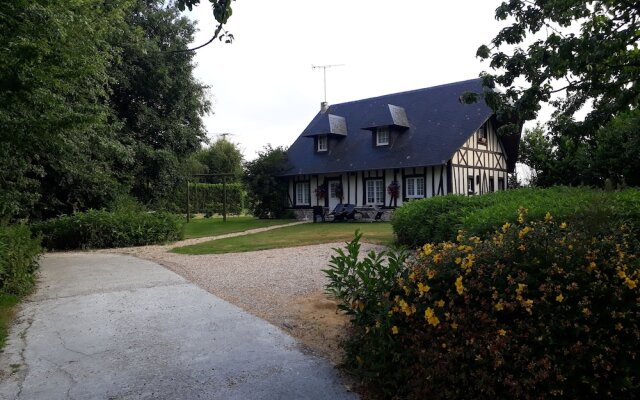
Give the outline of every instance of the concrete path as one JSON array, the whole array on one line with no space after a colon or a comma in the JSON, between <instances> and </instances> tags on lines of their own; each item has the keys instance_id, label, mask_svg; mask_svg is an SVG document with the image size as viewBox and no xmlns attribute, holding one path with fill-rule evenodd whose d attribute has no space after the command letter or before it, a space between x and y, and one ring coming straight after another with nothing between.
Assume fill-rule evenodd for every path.
<instances>
[{"instance_id":1,"label":"concrete path","mask_svg":"<svg viewBox=\"0 0 640 400\"><path fill-rule=\"evenodd\" d=\"M273 326L210 294L157 264L124 255L93 253L59 253L45 256L41 264L41 280L38 291L25 303L0 360L0 399L349 399L358 398L342 386L333 368L325 361L301 352L292 338Z\"/></svg>"}]
</instances>

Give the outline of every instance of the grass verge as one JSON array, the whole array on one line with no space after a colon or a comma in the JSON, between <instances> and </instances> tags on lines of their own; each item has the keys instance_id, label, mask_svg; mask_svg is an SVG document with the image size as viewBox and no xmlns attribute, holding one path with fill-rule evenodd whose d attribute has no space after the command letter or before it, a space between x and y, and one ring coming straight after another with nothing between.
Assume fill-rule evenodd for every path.
<instances>
[{"instance_id":1,"label":"grass verge","mask_svg":"<svg viewBox=\"0 0 640 400\"><path fill-rule=\"evenodd\" d=\"M277 248L292 247L324 243L349 241L353 239L355 230L360 229L363 234L363 241L377 244L390 245L394 242L394 238L391 224L387 223L308 223L254 234L223 239L173 249L172 252L191 255L232 253L262 250Z\"/></svg>"},{"instance_id":2,"label":"grass verge","mask_svg":"<svg viewBox=\"0 0 640 400\"><path fill-rule=\"evenodd\" d=\"M221 235L231 233L240 232L253 229L279 225L295 222L295 220L287 219L258 219L254 217L238 216L240 217L228 217L225 223L221 217L194 219L184 226L184 238L186 239Z\"/></svg>"},{"instance_id":3,"label":"grass verge","mask_svg":"<svg viewBox=\"0 0 640 400\"><path fill-rule=\"evenodd\" d=\"M4 348L10 325L14 318L17 310L17 304L19 303L19 299L17 296L13 295L0 294L0 349Z\"/></svg>"}]
</instances>

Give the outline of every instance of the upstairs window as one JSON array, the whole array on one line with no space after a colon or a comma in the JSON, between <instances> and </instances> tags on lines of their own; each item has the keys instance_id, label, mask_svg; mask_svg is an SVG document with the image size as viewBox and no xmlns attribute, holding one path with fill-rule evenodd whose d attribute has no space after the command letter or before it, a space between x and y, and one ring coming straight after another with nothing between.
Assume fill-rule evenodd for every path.
<instances>
[{"instance_id":1,"label":"upstairs window","mask_svg":"<svg viewBox=\"0 0 640 400\"><path fill-rule=\"evenodd\" d=\"M425 197L425 192L424 177L410 177L406 179L406 194L407 198L421 198Z\"/></svg>"},{"instance_id":2,"label":"upstairs window","mask_svg":"<svg viewBox=\"0 0 640 400\"><path fill-rule=\"evenodd\" d=\"M488 126L489 125L485 124L478 130L478 136L477 134L478 140L478 144L486 145L487 143L488 134L487 129L488 131Z\"/></svg>"},{"instance_id":3,"label":"upstairs window","mask_svg":"<svg viewBox=\"0 0 640 400\"><path fill-rule=\"evenodd\" d=\"M296 185L296 205L310 205L310 186L309 182L297 182Z\"/></svg>"},{"instance_id":4,"label":"upstairs window","mask_svg":"<svg viewBox=\"0 0 640 400\"><path fill-rule=\"evenodd\" d=\"M317 151L320 152L326 152L328 149L328 139L326 135L321 135L317 137Z\"/></svg>"},{"instance_id":5,"label":"upstairs window","mask_svg":"<svg viewBox=\"0 0 640 400\"><path fill-rule=\"evenodd\" d=\"M389 145L390 137L388 128L379 128L376 133L376 146L384 146Z\"/></svg>"}]
</instances>

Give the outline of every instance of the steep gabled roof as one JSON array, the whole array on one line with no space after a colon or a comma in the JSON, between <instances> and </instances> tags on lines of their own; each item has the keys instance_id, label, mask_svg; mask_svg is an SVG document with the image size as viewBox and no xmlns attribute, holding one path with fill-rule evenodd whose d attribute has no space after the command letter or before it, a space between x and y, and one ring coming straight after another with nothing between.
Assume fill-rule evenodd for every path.
<instances>
[{"instance_id":1,"label":"steep gabled roof","mask_svg":"<svg viewBox=\"0 0 640 400\"><path fill-rule=\"evenodd\" d=\"M292 168L283 175L331 173L379 169L426 166L445 164L475 131L493 115L492 111L482 100L474 104L462 104L459 99L464 92L482 93L480 78L449 84L333 105L329 107L325 114L319 113L288 150L288 157ZM324 122L328 115L343 117L346 124L346 135L332 139L327 153L315 153L313 138L307 137L319 126L325 127ZM401 129L391 146L373 147L371 128L376 126L395 126ZM509 170L514 168L519 138L502 138L508 160Z\"/></svg>"}]
</instances>

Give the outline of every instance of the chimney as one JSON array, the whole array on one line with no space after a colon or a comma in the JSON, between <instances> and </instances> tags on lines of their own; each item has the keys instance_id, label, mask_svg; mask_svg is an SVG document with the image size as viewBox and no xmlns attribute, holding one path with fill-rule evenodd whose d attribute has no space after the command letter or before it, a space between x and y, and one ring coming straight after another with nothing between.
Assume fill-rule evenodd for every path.
<instances>
[{"instance_id":1,"label":"chimney","mask_svg":"<svg viewBox=\"0 0 640 400\"><path fill-rule=\"evenodd\" d=\"M326 102L321 102L321 113L323 114L327 112L329 107L329 106L328 102L324 101Z\"/></svg>"}]
</instances>

